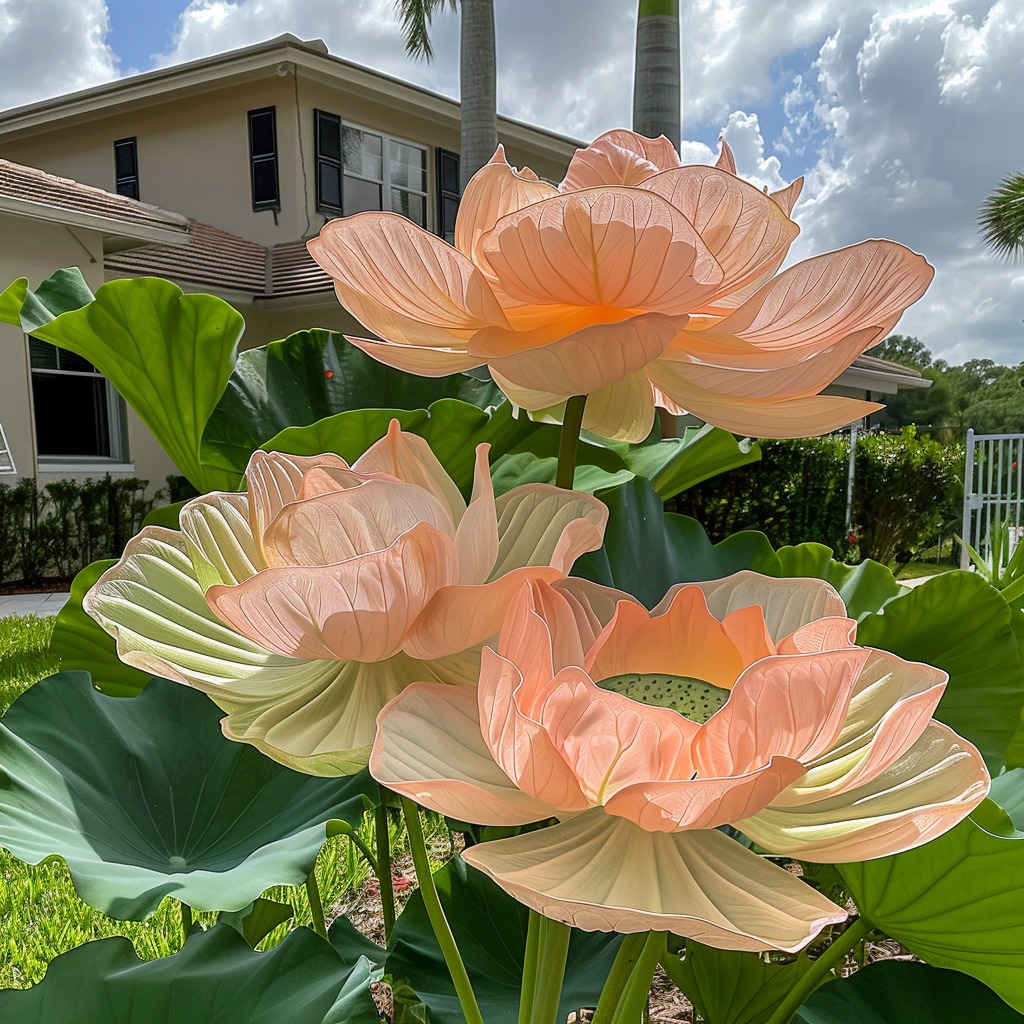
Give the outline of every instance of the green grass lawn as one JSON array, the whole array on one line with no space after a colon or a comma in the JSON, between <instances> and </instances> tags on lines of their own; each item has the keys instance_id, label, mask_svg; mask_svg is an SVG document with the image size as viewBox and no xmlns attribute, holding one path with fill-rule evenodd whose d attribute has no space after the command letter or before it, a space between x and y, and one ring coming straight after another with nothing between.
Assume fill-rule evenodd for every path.
<instances>
[{"instance_id":1,"label":"green grass lawn","mask_svg":"<svg viewBox=\"0 0 1024 1024\"><path fill-rule=\"evenodd\" d=\"M117 921L89 907L78 898L64 862L59 858L31 867L0 848L0 988L24 988L41 980L51 958L93 939L122 935L132 940L139 956L147 960L168 955L180 948L183 940L179 903L166 898L151 918L144 922ZM54 670L47 651L55 620L30 616L0 617L0 714L28 687ZM319 854L315 872L329 922L335 915L330 910L350 901L369 876L368 866L348 839L340 837L327 841ZM312 923L305 888L278 887L265 893L268 898L291 904L298 924ZM428 816L428 842L439 863L451 854L450 836L441 818ZM392 848L396 858L402 858L406 848L404 829L392 823ZM288 926L284 924L260 943L264 949L283 938ZM373 848L372 825L368 820L361 829L361 839ZM212 925L215 914L196 914L196 921Z\"/></svg>"}]
</instances>

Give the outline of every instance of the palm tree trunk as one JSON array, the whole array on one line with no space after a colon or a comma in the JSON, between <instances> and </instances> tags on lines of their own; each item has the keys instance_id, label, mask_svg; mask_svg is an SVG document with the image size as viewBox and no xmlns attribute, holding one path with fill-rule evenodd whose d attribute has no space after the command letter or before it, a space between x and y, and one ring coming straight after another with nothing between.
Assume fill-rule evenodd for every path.
<instances>
[{"instance_id":1,"label":"palm tree trunk","mask_svg":"<svg viewBox=\"0 0 1024 1024\"><path fill-rule=\"evenodd\" d=\"M461 124L460 191L464 191L470 177L490 160L498 144L496 102L496 56L493 0L461 0L460 82Z\"/></svg>"},{"instance_id":2,"label":"palm tree trunk","mask_svg":"<svg viewBox=\"0 0 1024 1024\"><path fill-rule=\"evenodd\" d=\"M639 0L638 10L633 107L633 130L642 135L653 138L663 134L679 149L681 134L681 91L679 0Z\"/></svg>"}]
</instances>

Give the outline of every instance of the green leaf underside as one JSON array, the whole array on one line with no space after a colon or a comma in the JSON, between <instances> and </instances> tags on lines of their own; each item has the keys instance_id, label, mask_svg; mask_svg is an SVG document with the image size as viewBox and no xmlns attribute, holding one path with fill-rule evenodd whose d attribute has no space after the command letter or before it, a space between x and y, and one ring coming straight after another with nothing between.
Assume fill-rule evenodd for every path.
<instances>
[{"instance_id":1,"label":"green leaf underside","mask_svg":"<svg viewBox=\"0 0 1024 1024\"><path fill-rule=\"evenodd\" d=\"M596 684L603 689L620 694L645 705L672 709L691 721L702 724L723 706L729 698L729 691L698 679L683 677L673 677L661 674L642 674L634 673L612 677L600 681Z\"/></svg>"},{"instance_id":2,"label":"green leaf underside","mask_svg":"<svg viewBox=\"0 0 1024 1024\"><path fill-rule=\"evenodd\" d=\"M56 855L64 859L81 898L95 908L117 919L143 919L155 910L164 896L172 895L198 910L241 910L272 885L302 885L335 818L357 826L378 791L366 772L348 779L324 779L297 773L260 754L254 747L225 739L220 728L221 712L203 694L171 681L154 679L140 696L126 700L96 693L86 672L65 672L35 684L11 706L0 724L0 845L31 865Z\"/></svg>"},{"instance_id":3,"label":"green leaf underside","mask_svg":"<svg viewBox=\"0 0 1024 1024\"><path fill-rule=\"evenodd\" d=\"M0 992L0 1018L7 1024L52 1024L56 1021L93 1021L111 1024L247 1024L258 1021L303 1024L380 1024L369 989L379 972L364 958L349 966L332 946L307 928L296 929L269 952L253 952L240 934L228 925L220 925L208 932L195 931L178 954L141 963L128 939L114 938L91 942L53 959L42 982L28 990Z\"/></svg>"}]
</instances>

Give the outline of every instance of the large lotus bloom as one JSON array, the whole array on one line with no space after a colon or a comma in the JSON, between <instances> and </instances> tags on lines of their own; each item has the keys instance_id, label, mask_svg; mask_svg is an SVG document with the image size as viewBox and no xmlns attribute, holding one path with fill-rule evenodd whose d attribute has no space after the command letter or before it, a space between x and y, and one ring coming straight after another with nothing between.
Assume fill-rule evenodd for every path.
<instances>
[{"instance_id":1,"label":"large lotus bloom","mask_svg":"<svg viewBox=\"0 0 1024 1024\"><path fill-rule=\"evenodd\" d=\"M497 634L511 598L526 580L555 580L566 574L577 556L600 545L608 510L592 496L536 484L518 487L496 499L491 488L486 444L477 449L473 495L469 507L424 440L401 432L394 420L388 433L351 466L335 455L304 457L256 452L247 469L248 493L213 493L188 502L180 514L181 532L151 526L130 542L122 559L101 577L85 599L85 609L116 637L121 660L147 671L202 689L228 714L221 724L228 737L253 744L274 759L312 774L345 774L365 765L375 733L375 717L385 703L415 679L475 684L481 644Z\"/></svg>"},{"instance_id":2,"label":"large lotus bloom","mask_svg":"<svg viewBox=\"0 0 1024 1024\"><path fill-rule=\"evenodd\" d=\"M672 144L620 130L607 133L574 156L558 188L508 165L502 150L468 184L457 215L454 247L396 214L371 212L331 221L308 246L314 258L334 280L339 299L378 339L349 339L380 362L421 375L442 375L486 364L511 401L530 412L548 409L575 395L589 394L583 426L607 437L638 442L650 432L657 403L676 415L685 412L740 434L761 437L811 436L858 419L878 406L820 394L857 356L891 332L904 310L923 294L934 273L922 257L893 242L872 240L805 261L776 274L799 230L789 216L801 182L769 196L739 178L726 146L717 166L682 166Z\"/></svg>"},{"instance_id":3,"label":"large lotus bloom","mask_svg":"<svg viewBox=\"0 0 1024 1024\"><path fill-rule=\"evenodd\" d=\"M497 651L485 650L478 692L417 683L383 710L369 768L380 782L444 814L489 825L517 825L556 817L556 825L470 848L462 855L522 902L549 917L590 930L670 930L722 948L796 950L845 913L790 873L757 856L717 829L730 823L772 854L835 864L891 854L921 844L952 827L984 798L990 782L978 751L931 717L947 680L940 670L851 644L855 628L834 589L819 580L773 580L745 571L725 580L675 588L652 613L630 600L615 601L573 581L526 585L510 610Z\"/></svg>"}]
</instances>

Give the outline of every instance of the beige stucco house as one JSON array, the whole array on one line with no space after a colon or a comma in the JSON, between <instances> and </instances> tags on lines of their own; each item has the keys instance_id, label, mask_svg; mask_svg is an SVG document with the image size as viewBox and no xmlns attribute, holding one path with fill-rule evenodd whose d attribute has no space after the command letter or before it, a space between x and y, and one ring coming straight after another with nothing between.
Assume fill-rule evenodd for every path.
<instances>
[{"instance_id":1,"label":"beige stucco house","mask_svg":"<svg viewBox=\"0 0 1024 1024\"><path fill-rule=\"evenodd\" d=\"M188 291L211 291L235 305L247 320L243 345L258 345L310 326L350 331L357 325L337 303L329 280L309 258L304 245L330 218L376 208L400 212L436 234L451 237L458 197L459 106L454 101L331 56L323 43L286 35L229 53L139 75L0 114L0 288L25 275L34 285L62 266L80 265L92 289L116 277L155 275L170 279ZM89 365L0 323L0 426L0 481L35 475L43 482L67 476L136 475L158 487L174 468L145 429ZM560 180L577 141L501 117L498 131L512 161L554 181ZM911 372L864 357L833 386L835 391L862 397L916 384Z\"/></svg>"}]
</instances>

